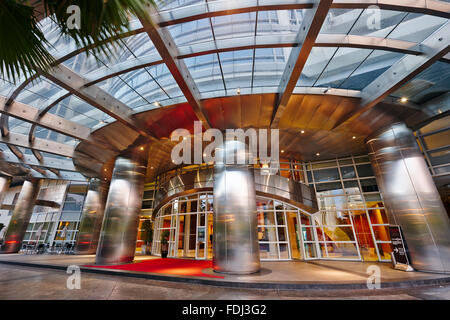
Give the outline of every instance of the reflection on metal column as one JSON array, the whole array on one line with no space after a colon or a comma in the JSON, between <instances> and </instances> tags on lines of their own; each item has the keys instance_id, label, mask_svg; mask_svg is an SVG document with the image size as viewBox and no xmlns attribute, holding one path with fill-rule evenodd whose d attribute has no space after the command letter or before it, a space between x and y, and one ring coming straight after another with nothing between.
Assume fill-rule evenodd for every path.
<instances>
[{"instance_id":1,"label":"reflection on metal column","mask_svg":"<svg viewBox=\"0 0 450 320\"><path fill-rule=\"evenodd\" d=\"M97 249L99 237L103 219L108 186L99 179L95 178L90 181L88 190L82 213L82 216L75 246L75 253L79 255L84 254L95 254Z\"/></svg>"},{"instance_id":2,"label":"reflection on metal column","mask_svg":"<svg viewBox=\"0 0 450 320\"><path fill-rule=\"evenodd\" d=\"M419 149L412 131L403 124L394 124L389 128L382 131L367 141L369 153L376 177L379 186L388 212L390 224L397 224L401 226L410 254L412 265L417 270L436 272L450 272L450 223L435 185L425 162L424 158Z\"/></svg>"},{"instance_id":3,"label":"reflection on metal column","mask_svg":"<svg viewBox=\"0 0 450 320\"><path fill-rule=\"evenodd\" d=\"M244 164L228 165L221 161L216 161L214 176L214 215L213 226L214 230L213 247L213 267L214 271L233 274L245 274L258 272L260 268L259 250L257 232L256 202L253 169ZM217 159L225 159L226 154L245 152L246 147L244 143L237 141L226 141L221 149L216 149Z\"/></svg>"},{"instance_id":4,"label":"reflection on metal column","mask_svg":"<svg viewBox=\"0 0 450 320\"><path fill-rule=\"evenodd\" d=\"M10 179L9 178L0 176L0 207L2 203L7 191L8 191L10 183Z\"/></svg>"},{"instance_id":5,"label":"reflection on metal column","mask_svg":"<svg viewBox=\"0 0 450 320\"><path fill-rule=\"evenodd\" d=\"M18 198L9 224L4 236L4 243L1 250L1 253L16 253L20 250L23 239L34 208L35 202L39 192L42 180L33 180L31 181L24 181L23 185Z\"/></svg>"},{"instance_id":6,"label":"reflection on metal column","mask_svg":"<svg viewBox=\"0 0 450 320\"><path fill-rule=\"evenodd\" d=\"M144 181L146 170L145 160L134 157L131 158L119 157L116 160L112 179L110 185L100 237L96 255L96 264L111 264L132 262L134 258L139 220L140 212L142 204Z\"/></svg>"}]
</instances>

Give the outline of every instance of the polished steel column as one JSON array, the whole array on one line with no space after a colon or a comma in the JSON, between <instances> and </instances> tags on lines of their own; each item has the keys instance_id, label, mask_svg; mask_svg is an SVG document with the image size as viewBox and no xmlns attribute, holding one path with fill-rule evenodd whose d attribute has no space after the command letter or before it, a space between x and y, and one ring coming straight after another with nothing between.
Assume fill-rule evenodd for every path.
<instances>
[{"instance_id":1,"label":"polished steel column","mask_svg":"<svg viewBox=\"0 0 450 320\"><path fill-rule=\"evenodd\" d=\"M416 270L436 272L450 272L450 223L436 187L430 174L423 156L419 149L413 132L403 124L397 123L369 138L367 142L372 165L387 211L390 224L401 225L406 244L409 250L412 265Z\"/></svg>"},{"instance_id":2,"label":"polished steel column","mask_svg":"<svg viewBox=\"0 0 450 320\"><path fill-rule=\"evenodd\" d=\"M226 141L221 148L216 150L216 162L214 168L214 213L213 226L214 230L213 241L213 269L218 272L234 274L246 274L258 272L260 268L259 247L257 233L256 198L254 180L253 167L246 164L225 164L226 155L241 153L246 153L246 145L238 141Z\"/></svg>"},{"instance_id":3,"label":"polished steel column","mask_svg":"<svg viewBox=\"0 0 450 320\"><path fill-rule=\"evenodd\" d=\"M146 170L146 161L136 156L131 156L126 158L121 156L116 159L112 179L110 185L100 237L96 255L96 264L111 264L132 262L134 258L141 206L142 205L144 181Z\"/></svg>"},{"instance_id":4,"label":"polished steel column","mask_svg":"<svg viewBox=\"0 0 450 320\"><path fill-rule=\"evenodd\" d=\"M6 177L0 176L0 207L2 203L3 205L3 201L7 191L8 191L10 183L10 179Z\"/></svg>"},{"instance_id":5,"label":"polished steel column","mask_svg":"<svg viewBox=\"0 0 450 320\"><path fill-rule=\"evenodd\" d=\"M88 190L82 211L82 215L79 229L77 236L75 247L75 254L81 255L84 254L95 254L97 249L101 229L103 220L108 188L108 184L96 178L90 180Z\"/></svg>"},{"instance_id":6,"label":"polished steel column","mask_svg":"<svg viewBox=\"0 0 450 320\"><path fill-rule=\"evenodd\" d=\"M33 180L29 181L24 181L23 185L18 198L9 224L4 236L4 243L1 249L0 253L17 253L21 248L22 242L29 222L34 208L35 202L39 192L42 181L40 180Z\"/></svg>"}]
</instances>

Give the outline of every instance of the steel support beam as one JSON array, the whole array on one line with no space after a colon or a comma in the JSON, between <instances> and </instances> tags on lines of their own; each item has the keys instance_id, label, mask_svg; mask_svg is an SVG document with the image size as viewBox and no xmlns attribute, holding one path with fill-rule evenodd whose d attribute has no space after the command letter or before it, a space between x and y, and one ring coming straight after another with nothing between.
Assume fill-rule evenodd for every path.
<instances>
[{"instance_id":1,"label":"steel support beam","mask_svg":"<svg viewBox=\"0 0 450 320\"><path fill-rule=\"evenodd\" d=\"M35 167L41 167L47 169L52 169L68 171L78 172L71 161L47 157L43 158L42 162L39 162L34 156L28 155L24 155L21 160L17 159L13 154L5 152L0 152L0 161L3 162L14 163L19 164L23 164Z\"/></svg>"},{"instance_id":2,"label":"steel support beam","mask_svg":"<svg viewBox=\"0 0 450 320\"><path fill-rule=\"evenodd\" d=\"M450 52L450 24L448 21L444 26L439 29L421 43L423 54L417 56L409 55L402 58L366 87L361 93L361 103L357 110L346 116L335 124L334 130L340 127L345 123L350 122L358 117L381 102L391 94L402 87L402 86Z\"/></svg>"},{"instance_id":3,"label":"steel support beam","mask_svg":"<svg viewBox=\"0 0 450 320\"><path fill-rule=\"evenodd\" d=\"M296 41L299 45L293 48L291 52L288 60L278 88L279 95L275 106L271 125L272 129L278 127L279 122L291 96L309 56L333 1L331 0L316 0L312 9L306 11L305 15L296 38Z\"/></svg>"},{"instance_id":4,"label":"steel support beam","mask_svg":"<svg viewBox=\"0 0 450 320\"><path fill-rule=\"evenodd\" d=\"M69 68L61 64L54 67L51 72L43 74L47 78L93 106L105 113L109 115L141 135L151 140L156 141L157 139L141 125L131 118L133 110L125 104L100 88L96 86L87 86L88 81L78 74Z\"/></svg>"},{"instance_id":5,"label":"steel support beam","mask_svg":"<svg viewBox=\"0 0 450 320\"><path fill-rule=\"evenodd\" d=\"M158 13L153 6L149 6L149 11L151 14L151 22L149 22L144 18L140 19L143 26L144 30L148 35L177 83L197 117L206 129L211 127L203 108L200 98L200 93L194 80L183 60L177 59L179 53L176 44L169 31L165 28L157 27L161 19Z\"/></svg>"},{"instance_id":6,"label":"steel support beam","mask_svg":"<svg viewBox=\"0 0 450 320\"><path fill-rule=\"evenodd\" d=\"M40 110L36 108L14 100L11 104L7 104L7 99L4 97L0 97L0 112L27 122L39 124L38 125L48 129L80 140L89 140L91 129L78 124L53 114L47 113L41 117L39 117Z\"/></svg>"},{"instance_id":7,"label":"steel support beam","mask_svg":"<svg viewBox=\"0 0 450 320\"><path fill-rule=\"evenodd\" d=\"M307 0L302 1L296 0L279 0L275 1L253 0L247 0L240 2L233 2L223 1L215 3L214 2L201 5L196 5L194 15L192 6L187 6L161 12L161 20L158 26L163 27L213 17L252 12L259 11L282 10L311 9L315 1ZM444 1L428 0L335 0L330 8L343 9L364 9L376 5L381 9L425 14L442 17L447 17L450 12L450 4Z\"/></svg>"},{"instance_id":8,"label":"steel support beam","mask_svg":"<svg viewBox=\"0 0 450 320\"><path fill-rule=\"evenodd\" d=\"M10 132L8 136L4 137L0 137L0 143L4 143L9 145L27 148L33 150L45 152L71 158L74 156L74 148L69 145L56 142L49 140L38 138L34 138L32 142L29 141L29 137L25 135Z\"/></svg>"}]
</instances>

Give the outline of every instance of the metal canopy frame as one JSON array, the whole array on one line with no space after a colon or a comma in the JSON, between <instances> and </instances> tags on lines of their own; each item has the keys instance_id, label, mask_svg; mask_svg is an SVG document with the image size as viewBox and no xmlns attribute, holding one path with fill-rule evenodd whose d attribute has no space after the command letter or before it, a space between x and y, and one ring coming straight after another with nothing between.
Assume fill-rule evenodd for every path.
<instances>
[{"instance_id":1,"label":"metal canopy frame","mask_svg":"<svg viewBox=\"0 0 450 320\"><path fill-rule=\"evenodd\" d=\"M345 124L352 121L376 105L417 75L450 52L450 22L448 22L420 44L424 53L418 56L410 55L404 57L393 65L365 88L361 93L361 103L357 110L346 116L342 119L334 126L333 131Z\"/></svg>"},{"instance_id":2,"label":"metal canopy frame","mask_svg":"<svg viewBox=\"0 0 450 320\"><path fill-rule=\"evenodd\" d=\"M162 59L154 55L135 58L119 64L107 71L88 79L66 67L61 63L90 48L81 48L71 52L58 59L54 71L44 76L70 92L55 97L53 102L41 110L16 101L17 95L32 81L41 75L32 76L15 89L9 98L0 97L0 127L2 135L0 142L7 144L13 154L21 161L26 161L34 166L39 166L21 152L19 147L30 148L41 166L46 159L39 152L47 152L73 158L73 148L53 141L35 138L34 131L37 126L92 144L101 148L116 151L102 141L96 141L91 138L92 129L47 112L69 95L75 95L150 140L157 141L153 134L131 118L134 110L94 84L124 73L150 66L165 63L197 117L202 121L205 128L209 128L210 124L203 109L199 90L183 59L207 54L249 49L293 47L278 89L279 96L276 101L271 127L277 127L287 103L294 92L299 91L295 87L313 47L343 47L382 50L402 53L406 55L361 92L361 104L357 111L347 115L334 126L334 130L351 121L385 99L394 91L435 62L450 58L448 36L450 30L449 23L418 45L412 42L366 36L325 34L319 35L322 24L330 9L365 9L375 5L381 9L417 13L446 18L450 18L450 3L436 0L367 0L363 1L351 0L277 0L275 4L273 0L249 0L244 2L230 4L226 1L208 2L198 5L184 7L157 12L155 8L150 8L152 24L140 19L143 26L124 33L120 38L147 32ZM244 46L230 40L222 46L220 40L213 39L210 50L193 45L178 48L169 32L165 27L201 19L250 12L277 10L294 10L308 8L297 37L287 36L278 41L269 37L255 37ZM9 132L8 121L9 115L32 124L28 136ZM48 168L57 172L59 168Z\"/></svg>"}]
</instances>

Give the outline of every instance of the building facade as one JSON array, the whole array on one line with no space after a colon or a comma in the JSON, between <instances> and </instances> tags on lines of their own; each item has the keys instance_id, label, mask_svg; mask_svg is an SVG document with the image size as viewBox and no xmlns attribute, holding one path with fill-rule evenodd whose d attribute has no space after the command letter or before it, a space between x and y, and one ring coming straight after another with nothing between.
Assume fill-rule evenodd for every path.
<instances>
[{"instance_id":1,"label":"building facade","mask_svg":"<svg viewBox=\"0 0 450 320\"><path fill-rule=\"evenodd\" d=\"M54 23L47 16L40 25L59 64L50 73L29 78L21 77L17 85L0 78L0 223L4 223L2 253L14 253L40 244L63 247L69 244L75 254L95 254L98 265L131 262L136 254L160 255L167 248L168 258L212 259L215 271L241 274L259 271L261 261L312 260L316 259L385 262L391 261L390 225L400 225L414 269L450 273L449 185L450 181L450 72L448 52L450 28L449 1L395 1L372 8L373 1L229 1L176 0L163 2L152 11L152 23L131 16L129 33L123 35L123 45L114 54L94 57L68 39L59 37ZM278 130L278 169L268 175L265 163L225 165L195 159L193 163L176 164L171 153L177 141L171 139L175 130L184 130L194 142L196 121L204 135L210 128L224 134L228 129L259 129ZM244 142L229 153L248 150ZM228 152L226 141L218 152Z\"/></svg>"}]
</instances>

